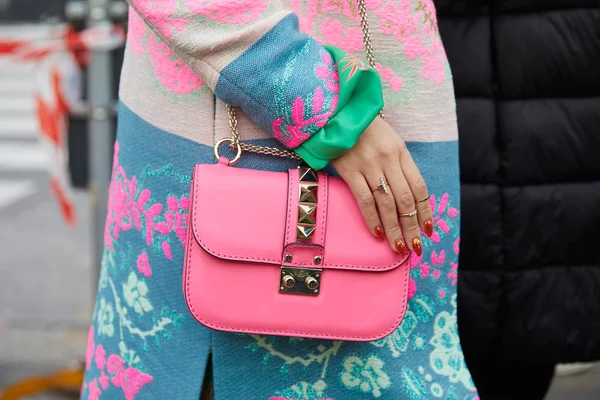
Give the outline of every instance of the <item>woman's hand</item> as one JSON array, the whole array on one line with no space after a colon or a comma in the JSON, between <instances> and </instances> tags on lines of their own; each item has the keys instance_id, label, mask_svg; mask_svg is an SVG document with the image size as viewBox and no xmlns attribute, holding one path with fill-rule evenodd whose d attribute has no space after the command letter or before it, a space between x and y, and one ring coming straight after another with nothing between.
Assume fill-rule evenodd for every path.
<instances>
[{"instance_id":1,"label":"woman's hand","mask_svg":"<svg viewBox=\"0 0 600 400\"><path fill-rule=\"evenodd\" d=\"M384 232L392 249L404 256L409 248L420 256L422 252L422 243L419 227L430 237L433 232L433 218L426 185L404 142L388 123L381 118L376 118L364 132L354 147L340 158L331 161L336 170L349 186L357 201L363 216L371 232L380 239L384 240ZM378 189L382 177L387 184L389 189L387 193Z\"/></svg>"}]
</instances>

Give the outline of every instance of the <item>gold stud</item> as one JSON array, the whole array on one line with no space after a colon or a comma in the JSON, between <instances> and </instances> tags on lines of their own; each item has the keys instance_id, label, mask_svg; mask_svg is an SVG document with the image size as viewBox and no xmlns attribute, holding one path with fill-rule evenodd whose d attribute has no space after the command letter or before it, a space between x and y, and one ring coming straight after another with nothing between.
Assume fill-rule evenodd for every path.
<instances>
[{"instance_id":1,"label":"gold stud","mask_svg":"<svg viewBox=\"0 0 600 400\"><path fill-rule=\"evenodd\" d=\"M296 236L298 241L302 241L304 242L308 241L312 241L312 236L315 230L315 225L298 225L297 228L297 234Z\"/></svg>"},{"instance_id":2,"label":"gold stud","mask_svg":"<svg viewBox=\"0 0 600 400\"><path fill-rule=\"evenodd\" d=\"M316 173L315 172L312 168L304 167L299 167L299 173L300 181L303 182L309 182L316 183L318 182L318 178Z\"/></svg>"},{"instance_id":3,"label":"gold stud","mask_svg":"<svg viewBox=\"0 0 600 400\"><path fill-rule=\"evenodd\" d=\"M322 257L320 256L315 256L314 258L314 262L316 265L320 265L322 261ZM317 277L319 276L317 275L316 275Z\"/></svg>"},{"instance_id":4,"label":"gold stud","mask_svg":"<svg viewBox=\"0 0 600 400\"><path fill-rule=\"evenodd\" d=\"M301 183L300 185L299 198L299 202L317 204L317 192L318 186L314 184Z\"/></svg>"},{"instance_id":5,"label":"gold stud","mask_svg":"<svg viewBox=\"0 0 600 400\"><path fill-rule=\"evenodd\" d=\"M287 262L291 262L293 258L294 257L290 254L287 254L285 257L285 261Z\"/></svg>"},{"instance_id":6,"label":"gold stud","mask_svg":"<svg viewBox=\"0 0 600 400\"><path fill-rule=\"evenodd\" d=\"M300 204L299 207L298 223L307 224L316 224L316 221L314 216L316 208L316 206L312 205L304 204Z\"/></svg>"}]
</instances>

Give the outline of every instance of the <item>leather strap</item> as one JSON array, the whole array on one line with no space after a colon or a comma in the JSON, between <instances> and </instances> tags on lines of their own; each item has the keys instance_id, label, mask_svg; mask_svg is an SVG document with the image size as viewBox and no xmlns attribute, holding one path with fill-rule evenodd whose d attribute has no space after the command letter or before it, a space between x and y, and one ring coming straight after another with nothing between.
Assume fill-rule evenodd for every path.
<instances>
[{"instance_id":1,"label":"leather strap","mask_svg":"<svg viewBox=\"0 0 600 400\"><path fill-rule=\"evenodd\" d=\"M312 267L323 263L328 199L328 177L326 173L309 170L306 166L288 170L288 187L287 212L284 249L281 261L282 265ZM303 232L311 232L308 238L304 237ZM314 227L309 226L314 220ZM316 256L321 259L316 263ZM316 202L312 202L313 198Z\"/></svg>"}]
</instances>

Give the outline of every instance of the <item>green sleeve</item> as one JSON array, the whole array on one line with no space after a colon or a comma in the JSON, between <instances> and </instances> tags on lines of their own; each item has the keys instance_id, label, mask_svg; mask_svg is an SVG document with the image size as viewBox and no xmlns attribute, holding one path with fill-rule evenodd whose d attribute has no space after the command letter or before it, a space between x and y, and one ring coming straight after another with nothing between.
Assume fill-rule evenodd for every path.
<instances>
[{"instance_id":1,"label":"green sleeve","mask_svg":"<svg viewBox=\"0 0 600 400\"><path fill-rule=\"evenodd\" d=\"M294 150L310 166L315 169L321 169L326 167L330 160L340 157L355 145L363 131L369 126L383 108L383 99L381 82L378 72L366 63L354 57L347 56L343 50L333 46L324 46L332 56L338 68L340 91L336 110L325 126Z\"/></svg>"}]
</instances>

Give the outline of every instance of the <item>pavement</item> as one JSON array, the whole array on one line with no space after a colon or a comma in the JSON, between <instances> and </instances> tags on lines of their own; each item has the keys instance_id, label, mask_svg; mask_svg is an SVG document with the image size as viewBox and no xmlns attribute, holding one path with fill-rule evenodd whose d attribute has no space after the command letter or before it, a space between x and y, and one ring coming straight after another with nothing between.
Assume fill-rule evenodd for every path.
<instances>
[{"instance_id":1,"label":"pavement","mask_svg":"<svg viewBox=\"0 0 600 400\"><path fill-rule=\"evenodd\" d=\"M30 96L33 89L30 69L6 68L0 68L0 388L31 375L50 373L83 362L86 345L88 324L91 316L94 291L94 271L90 254L91 236L89 197L85 191L75 192L75 200L78 224L75 228L68 228L62 221L55 201L49 190L45 156L36 141L32 102ZM592 370L579 375L555 378L547 400L600 400L600 364ZM43 395L34 398L40 400L58 400L66 397Z\"/></svg>"}]
</instances>

